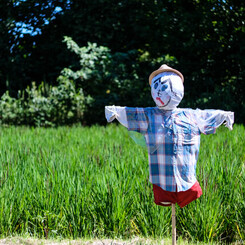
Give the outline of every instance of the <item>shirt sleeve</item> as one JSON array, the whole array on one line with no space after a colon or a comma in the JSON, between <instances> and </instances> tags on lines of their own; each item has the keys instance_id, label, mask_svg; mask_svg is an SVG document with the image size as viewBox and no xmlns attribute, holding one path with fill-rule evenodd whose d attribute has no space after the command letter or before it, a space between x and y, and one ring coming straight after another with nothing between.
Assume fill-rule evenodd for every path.
<instances>
[{"instance_id":1,"label":"shirt sleeve","mask_svg":"<svg viewBox=\"0 0 245 245\"><path fill-rule=\"evenodd\" d=\"M126 107L126 112L128 124L128 130L133 131L135 131L143 134L147 132L149 122L146 110L145 108L136 108Z\"/></svg>"},{"instance_id":2,"label":"shirt sleeve","mask_svg":"<svg viewBox=\"0 0 245 245\"><path fill-rule=\"evenodd\" d=\"M215 133L217 128L224 123L226 127L228 127L231 131L234 121L234 112L229 111L215 110L211 109L203 110L197 109L192 111L193 120L195 121L200 131L204 134L213 134Z\"/></svg>"},{"instance_id":3,"label":"shirt sleeve","mask_svg":"<svg viewBox=\"0 0 245 245\"><path fill-rule=\"evenodd\" d=\"M105 109L105 115L108 122L112 122L116 118L122 125L126 127L131 131L135 131L141 133L146 133L148 126L148 118L144 109L145 108L133 108L129 107L111 106L106 106Z\"/></svg>"}]
</instances>

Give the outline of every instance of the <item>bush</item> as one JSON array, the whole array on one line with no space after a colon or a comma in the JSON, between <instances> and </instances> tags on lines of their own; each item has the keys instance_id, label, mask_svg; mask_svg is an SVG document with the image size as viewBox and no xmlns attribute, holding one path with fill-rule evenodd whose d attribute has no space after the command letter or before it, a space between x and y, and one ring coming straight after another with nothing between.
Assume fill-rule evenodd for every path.
<instances>
[{"instance_id":1,"label":"bush","mask_svg":"<svg viewBox=\"0 0 245 245\"><path fill-rule=\"evenodd\" d=\"M0 124L10 124L19 125L23 123L24 121L24 117L23 119L24 112L23 97L21 97L21 92L18 93L18 99L14 98L13 98L9 95L9 91L6 91L2 96L0 102Z\"/></svg>"},{"instance_id":2,"label":"bush","mask_svg":"<svg viewBox=\"0 0 245 245\"><path fill-rule=\"evenodd\" d=\"M86 98L88 95L91 99L87 104L84 119L84 123L88 124L92 124L96 123L103 124L105 123L104 110L104 105L111 105L115 104L124 106L125 105L136 106L154 106L150 91L150 87L148 83L148 77L151 71L159 67L162 63L167 63L172 66L178 63L175 57L167 55L155 59L151 59L150 54L141 50L130 50L126 52L117 52L113 53L108 47L99 46L95 43L88 43L86 47L81 47L69 37L64 37L64 41L70 51L76 54L79 62L76 64L74 63L69 67L62 70L61 74L68 79L74 80L77 88L82 87Z\"/></svg>"},{"instance_id":3,"label":"bush","mask_svg":"<svg viewBox=\"0 0 245 245\"><path fill-rule=\"evenodd\" d=\"M0 104L0 124L5 125L20 125L43 126L50 126L67 125L81 122L85 107L85 99L81 87L77 92L74 83L70 80L62 76L58 78L59 83L58 87L46 86L42 83L37 87L34 81L31 87L27 87L26 91L19 91L18 98L13 98L10 96L8 91L1 97Z\"/></svg>"}]
</instances>

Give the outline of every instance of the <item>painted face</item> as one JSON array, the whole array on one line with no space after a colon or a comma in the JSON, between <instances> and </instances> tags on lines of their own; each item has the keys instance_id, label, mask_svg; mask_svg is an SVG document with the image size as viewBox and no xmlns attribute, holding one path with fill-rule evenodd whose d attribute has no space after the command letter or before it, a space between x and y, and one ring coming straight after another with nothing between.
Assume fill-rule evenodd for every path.
<instances>
[{"instance_id":1,"label":"painted face","mask_svg":"<svg viewBox=\"0 0 245 245\"><path fill-rule=\"evenodd\" d=\"M153 99L158 107L161 109L170 110L172 110L176 108L182 99L184 94L184 89L182 81L180 77L176 74L172 72L165 72L159 74L152 79L151 86L151 92Z\"/></svg>"}]
</instances>

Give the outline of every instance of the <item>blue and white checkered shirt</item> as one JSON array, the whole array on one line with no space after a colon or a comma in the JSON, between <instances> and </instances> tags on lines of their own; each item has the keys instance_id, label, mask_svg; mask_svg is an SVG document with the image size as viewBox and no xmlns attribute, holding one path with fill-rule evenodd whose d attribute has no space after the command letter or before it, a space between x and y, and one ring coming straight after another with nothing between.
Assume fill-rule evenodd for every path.
<instances>
[{"instance_id":1,"label":"blue and white checkered shirt","mask_svg":"<svg viewBox=\"0 0 245 245\"><path fill-rule=\"evenodd\" d=\"M161 187L164 190L172 192L178 191L185 191L191 188L196 181L196 165L198 157L200 142L200 133L209 134L215 133L216 129L225 121L228 128L232 129L232 125L234 121L234 114L231 112L227 112L219 110L208 110L176 109L172 111L165 111L156 107L148 108L114 107L114 114L108 115L108 111L112 112L111 107L106 107L107 120L111 121L116 118L131 131L135 131L144 135L148 151L150 182Z\"/></svg>"}]
</instances>

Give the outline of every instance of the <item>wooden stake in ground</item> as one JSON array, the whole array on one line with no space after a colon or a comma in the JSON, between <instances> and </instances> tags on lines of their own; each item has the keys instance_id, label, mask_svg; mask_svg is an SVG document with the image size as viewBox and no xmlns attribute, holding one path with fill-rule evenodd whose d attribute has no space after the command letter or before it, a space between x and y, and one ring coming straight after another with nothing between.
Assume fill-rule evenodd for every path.
<instances>
[{"instance_id":1,"label":"wooden stake in ground","mask_svg":"<svg viewBox=\"0 0 245 245\"><path fill-rule=\"evenodd\" d=\"M176 245L176 219L175 208L175 204L172 203L172 245Z\"/></svg>"}]
</instances>

